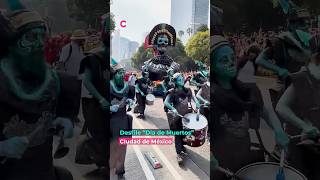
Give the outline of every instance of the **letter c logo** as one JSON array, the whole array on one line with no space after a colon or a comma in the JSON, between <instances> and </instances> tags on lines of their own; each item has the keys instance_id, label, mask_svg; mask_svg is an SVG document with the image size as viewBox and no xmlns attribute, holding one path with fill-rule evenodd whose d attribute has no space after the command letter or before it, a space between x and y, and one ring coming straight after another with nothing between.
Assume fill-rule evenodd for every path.
<instances>
[{"instance_id":1,"label":"letter c logo","mask_svg":"<svg viewBox=\"0 0 320 180\"><path fill-rule=\"evenodd\" d=\"M122 20L120 23L120 26L124 28L125 26L126 28L126 20Z\"/></svg>"}]
</instances>

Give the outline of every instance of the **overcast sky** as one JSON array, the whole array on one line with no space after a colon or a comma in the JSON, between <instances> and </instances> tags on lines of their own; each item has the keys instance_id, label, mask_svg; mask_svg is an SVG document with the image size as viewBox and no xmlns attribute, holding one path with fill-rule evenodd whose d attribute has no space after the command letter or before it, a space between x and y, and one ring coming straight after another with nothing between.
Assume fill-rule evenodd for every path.
<instances>
[{"instance_id":1,"label":"overcast sky","mask_svg":"<svg viewBox=\"0 0 320 180\"><path fill-rule=\"evenodd\" d=\"M171 0L113 0L113 4L111 6L111 11L115 16L116 25L116 29L120 29L120 33L122 37L125 37L133 41L137 41L139 44L142 42L144 34L151 31L154 26L160 23L170 23L170 9L171 5L170 4ZM124 28L120 27L120 20L127 20L127 26Z\"/></svg>"}]
</instances>

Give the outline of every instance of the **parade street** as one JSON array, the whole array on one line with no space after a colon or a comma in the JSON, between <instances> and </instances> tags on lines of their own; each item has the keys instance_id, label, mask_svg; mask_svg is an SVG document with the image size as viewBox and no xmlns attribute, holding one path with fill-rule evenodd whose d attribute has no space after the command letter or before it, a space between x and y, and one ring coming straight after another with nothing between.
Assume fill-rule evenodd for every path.
<instances>
[{"instance_id":1,"label":"parade street","mask_svg":"<svg viewBox=\"0 0 320 180\"><path fill-rule=\"evenodd\" d=\"M209 145L206 140L206 143L200 147L193 147L185 146L189 155L185 160L185 165L180 168L176 160L176 155L174 145L129 145L126 157L126 173L124 178L128 180L177 180L181 179L188 180L199 179L203 180L210 179L210 160ZM55 160L55 165L62 165L67 168L72 172L75 179L80 180L103 180L105 177L99 176L94 165L79 165L74 163L75 152L76 148L76 143L79 138L81 124L77 124L75 130L75 135L73 139L68 142L70 149L70 153L64 159ZM130 113L133 117L133 129L168 129L169 127L165 112L164 113L162 98L156 98L154 104L146 106L145 119L136 118L136 114ZM273 87L275 80L270 78L257 77L257 82L259 87L262 92L265 104L270 104L270 99L267 93L269 88ZM269 137L274 137L270 130L263 121L260 130L265 147L268 151L272 151L275 144L274 140ZM148 152L152 152L160 162L163 168L155 169L153 168L144 154ZM256 142L256 138L253 133L251 139ZM83 121L82 115L80 115L81 120Z\"/></svg>"}]
</instances>

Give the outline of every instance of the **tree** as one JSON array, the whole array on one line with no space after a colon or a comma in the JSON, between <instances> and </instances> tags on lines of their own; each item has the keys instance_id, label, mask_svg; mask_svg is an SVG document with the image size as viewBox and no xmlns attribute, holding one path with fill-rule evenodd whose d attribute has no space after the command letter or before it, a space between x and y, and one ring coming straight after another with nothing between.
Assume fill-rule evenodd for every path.
<instances>
[{"instance_id":1,"label":"tree","mask_svg":"<svg viewBox=\"0 0 320 180\"><path fill-rule=\"evenodd\" d=\"M189 35L190 37L192 33L192 27L191 29L190 27L186 30Z\"/></svg>"},{"instance_id":2,"label":"tree","mask_svg":"<svg viewBox=\"0 0 320 180\"><path fill-rule=\"evenodd\" d=\"M98 28L100 23L99 20L100 16L104 14L109 13L109 1L101 0L89 0L91 1L85 0L67 0L67 5L69 12L69 16L74 19L78 21L82 21L86 23L92 27ZM114 24L113 20L111 18L111 24Z\"/></svg>"},{"instance_id":3,"label":"tree","mask_svg":"<svg viewBox=\"0 0 320 180\"><path fill-rule=\"evenodd\" d=\"M214 2L210 1L215 5L223 10L223 18L224 30L230 32L239 32L240 28L243 24L247 24L245 31L248 32L257 31L261 28L270 30L276 28L285 24L285 18L284 14L281 9L272 7L274 6L271 0L230 0L226 1L222 0L215 0Z\"/></svg>"},{"instance_id":4,"label":"tree","mask_svg":"<svg viewBox=\"0 0 320 180\"><path fill-rule=\"evenodd\" d=\"M210 34L208 29L207 31L203 32L198 32L189 39L186 45L186 54L194 60L199 60L206 63L207 64L209 64L210 45Z\"/></svg>"},{"instance_id":5,"label":"tree","mask_svg":"<svg viewBox=\"0 0 320 180\"><path fill-rule=\"evenodd\" d=\"M187 71L194 70L196 69L196 65L194 63L191 58L186 55L185 48L180 39L177 39L176 45L173 47L169 47L167 51L167 54L173 58L175 62L176 62L180 64L180 70L183 71ZM138 68L136 69L141 69L141 67L144 63L146 61L152 58L153 56L152 49L149 49L145 50L143 44L142 44L134 55L132 59L132 63L133 67Z\"/></svg>"},{"instance_id":6,"label":"tree","mask_svg":"<svg viewBox=\"0 0 320 180\"><path fill-rule=\"evenodd\" d=\"M197 29L197 32L204 32L208 30L208 29L207 25L203 24Z\"/></svg>"},{"instance_id":7,"label":"tree","mask_svg":"<svg viewBox=\"0 0 320 180\"><path fill-rule=\"evenodd\" d=\"M184 34L184 31L180 30L178 33L179 38L181 39Z\"/></svg>"}]
</instances>

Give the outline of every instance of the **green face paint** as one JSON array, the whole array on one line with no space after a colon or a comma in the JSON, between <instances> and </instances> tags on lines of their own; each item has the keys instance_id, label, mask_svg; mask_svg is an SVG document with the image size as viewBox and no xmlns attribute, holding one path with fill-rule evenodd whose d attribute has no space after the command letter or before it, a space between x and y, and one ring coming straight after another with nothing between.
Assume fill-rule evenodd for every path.
<instances>
[{"instance_id":1,"label":"green face paint","mask_svg":"<svg viewBox=\"0 0 320 180\"><path fill-rule=\"evenodd\" d=\"M224 46L216 50L216 54L213 58L214 62L214 66L213 69L217 77L228 78L228 79L233 78L236 76L237 70L236 72L235 59L235 55L233 50L228 46Z\"/></svg>"},{"instance_id":2,"label":"green face paint","mask_svg":"<svg viewBox=\"0 0 320 180\"><path fill-rule=\"evenodd\" d=\"M43 55L44 51L44 45L45 35L45 30L42 28L35 28L37 29L32 29L23 34L22 35L20 39L18 39L16 46L18 51L16 51L22 55L22 56L39 55Z\"/></svg>"},{"instance_id":3,"label":"green face paint","mask_svg":"<svg viewBox=\"0 0 320 180\"><path fill-rule=\"evenodd\" d=\"M176 82L177 86L181 87L184 86L184 77L181 75L176 78Z\"/></svg>"},{"instance_id":4,"label":"green face paint","mask_svg":"<svg viewBox=\"0 0 320 180\"><path fill-rule=\"evenodd\" d=\"M114 81L117 86L123 86L124 82L124 78L125 72L122 68L121 70L117 71L114 77Z\"/></svg>"},{"instance_id":5,"label":"green face paint","mask_svg":"<svg viewBox=\"0 0 320 180\"><path fill-rule=\"evenodd\" d=\"M40 27L38 28L34 28L27 31L21 35L21 36L11 48L10 46L10 53L13 58L13 61L24 70L33 74L41 76L44 75L46 64L44 57L44 42L46 35L45 29Z\"/></svg>"}]
</instances>

